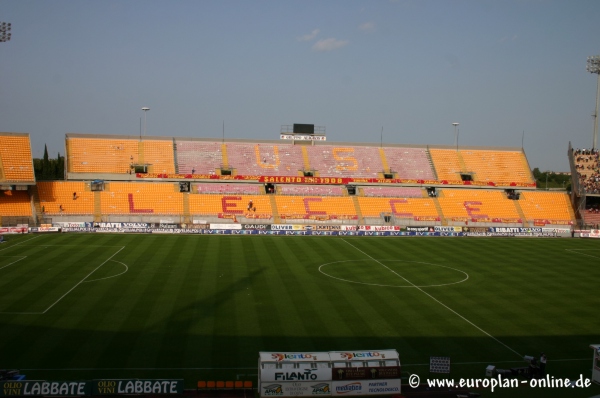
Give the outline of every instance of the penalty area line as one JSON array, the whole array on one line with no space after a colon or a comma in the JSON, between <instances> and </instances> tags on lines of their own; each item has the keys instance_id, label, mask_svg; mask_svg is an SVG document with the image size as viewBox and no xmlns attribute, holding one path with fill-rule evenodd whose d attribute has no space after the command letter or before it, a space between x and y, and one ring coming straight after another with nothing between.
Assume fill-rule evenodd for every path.
<instances>
[{"instance_id":1,"label":"penalty area line","mask_svg":"<svg viewBox=\"0 0 600 398\"><path fill-rule=\"evenodd\" d=\"M520 357L523 358L523 356L515 350L504 343L472 322L462 315L431 295L425 291L420 287L411 282L384 264L377 260L372 257L366 253L342 238L343 241L355 249L379 264L397 276L401 278L418 290L454 314L481 332L494 340Z\"/></svg>"},{"instance_id":2,"label":"penalty area line","mask_svg":"<svg viewBox=\"0 0 600 398\"><path fill-rule=\"evenodd\" d=\"M597 256L584 253L581 253L580 250L599 250L597 249L564 249L567 251L578 254L579 255L595 258L600 258L600 257Z\"/></svg>"},{"instance_id":3,"label":"penalty area line","mask_svg":"<svg viewBox=\"0 0 600 398\"><path fill-rule=\"evenodd\" d=\"M0 267L0 270L18 262L22 260L28 257L26 256L0 256L1 257L22 257L2 267Z\"/></svg>"},{"instance_id":4,"label":"penalty area line","mask_svg":"<svg viewBox=\"0 0 600 398\"><path fill-rule=\"evenodd\" d=\"M22 244L29 241L37 238L41 236L42 235L38 235L38 236L33 237L24 241L11 245L8 247L7 247L0 249L0 251L6 250L11 248Z\"/></svg>"},{"instance_id":5,"label":"penalty area line","mask_svg":"<svg viewBox=\"0 0 600 398\"><path fill-rule=\"evenodd\" d=\"M44 314L47 312L52 308L72 291L82 283L90 276L115 256L122 250L126 247L122 246L121 248L98 266L82 279L75 285L65 293L57 300L53 303L45 310L41 313Z\"/></svg>"}]
</instances>

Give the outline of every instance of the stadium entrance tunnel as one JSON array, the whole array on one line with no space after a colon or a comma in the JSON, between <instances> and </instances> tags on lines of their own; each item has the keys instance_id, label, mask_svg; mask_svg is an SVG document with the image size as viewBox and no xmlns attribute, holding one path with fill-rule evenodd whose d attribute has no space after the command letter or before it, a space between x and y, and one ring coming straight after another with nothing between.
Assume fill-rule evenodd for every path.
<instances>
[{"instance_id":1,"label":"stadium entrance tunnel","mask_svg":"<svg viewBox=\"0 0 600 398\"><path fill-rule=\"evenodd\" d=\"M323 264L319 267L319 271L324 275L338 281L343 282L383 287L410 288L441 287L465 282L469 277L467 273L458 269L442 265L424 262L387 259L361 259L357 260L347 260Z\"/></svg>"}]
</instances>

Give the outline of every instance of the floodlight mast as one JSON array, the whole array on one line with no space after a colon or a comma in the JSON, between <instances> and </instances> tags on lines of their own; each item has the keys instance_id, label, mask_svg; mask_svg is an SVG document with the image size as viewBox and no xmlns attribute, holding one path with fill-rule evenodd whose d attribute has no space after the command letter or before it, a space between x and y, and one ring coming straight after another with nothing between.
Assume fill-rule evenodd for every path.
<instances>
[{"instance_id":1,"label":"floodlight mast","mask_svg":"<svg viewBox=\"0 0 600 398\"><path fill-rule=\"evenodd\" d=\"M457 122L453 122L452 124L454 127L454 132L455 138L454 145L457 149L458 152L458 141L457 126L460 124Z\"/></svg>"},{"instance_id":2,"label":"floodlight mast","mask_svg":"<svg viewBox=\"0 0 600 398\"><path fill-rule=\"evenodd\" d=\"M149 109L150 111L150 108L148 107L143 107L142 109L144 112L144 136L145 136L147 131L146 130L146 114Z\"/></svg>"},{"instance_id":3,"label":"floodlight mast","mask_svg":"<svg viewBox=\"0 0 600 398\"><path fill-rule=\"evenodd\" d=\"M592 148L597 150L598 128L598 119L600 99L600 55L588 57L586 70L591 73L598 74L597 85L596 106L594 116L593 144Z\"/></svg>"},{"instance_id":4,"label":"floodlight mast","mask_svg":"<svg viewBox=\"0 0 600 398\"><path fill-rule=\"evenodd\" d=\"M6 42L10 40L11 39L11 35L10 31L12 26L11 23L1 22L0 23L0 42Z\"/></svg>"}]
</instances>

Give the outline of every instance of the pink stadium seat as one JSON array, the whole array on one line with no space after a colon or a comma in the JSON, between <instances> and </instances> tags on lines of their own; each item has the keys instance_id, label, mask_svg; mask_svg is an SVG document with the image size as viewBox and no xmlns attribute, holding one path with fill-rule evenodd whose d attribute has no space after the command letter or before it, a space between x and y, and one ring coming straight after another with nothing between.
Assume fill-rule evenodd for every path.
<instances>
[{"instance_id":1,"label":"pink stadium seat","mask_svg":"<svg viewBox=\"0 0 600 398\"><path fill-rule=\"evenodd\" d=\"M411 197L417 198L424 197L423 189L419 188L406 187L370 186L366 186L361 188L363 196L372 197L402 197L406 198Z\"/></svg>"},{"instance_id":2,"label":"pink stadium seat","mask_svg":"<svg viewBox=\"0 0 600 398\"><path fill-rule=\"evenodd\" d=\"M351 177L374 178L380 177L384 170L384 166L380 154L379 148L375 147L318 145L306 147L310 164L310 168L316 170L319 176L326 177Z\"/></svg>"},{"instance_id":3,"label":"pink stadium seat","mask_svg":"<svg viewBox=\"0 0 600 398\"><path fill-rule=\"evenodd\" d=\"M214 142L194 141L177 141L176 144L178 169L180 174L191 174L193 169L195 174L216 174L216 170L224 165L221 143Z\"/></svg>"},{"instance_id":4,"label":"pink stadium seat","mask_svg":"<svg viewBox=\"0 0 600 398\"><path fill-rule=\"evenodd\" d=\"M291 185L283 184L279 186L279 193L283 195L292 195L309 196L313 195L318 196L342 196L344 193L344 189L342 186L318 185Z\"/></svg>"},{"instance_id":5,"label":"pink stadium seat","mask_svg":"<svg viewBox=\"0 0 600 398\"><path fill-rule=\"evenodd\" d=\"M289 144L235 143L227 143L226 146L229 167L235 169L237 175L256 175L279 176L298 176L305 167L301 147Z\"/></svg>"},{"instance_id":6,"label":"pink stadium seat","mask_svg":"<svg viewBox=\"0 0 600 398\"><path fill-rule=\"evenodd\" d=\"M199 183L194 185L194 191L200 194L234 194L255 195L259 195L264 193L264 187L259 184L251 184L229 183Z\"/></svg>"},{"instance_id":7,"label":"pink stadium seat","mask_svg":"<svg viewBox=\"0 0 600 398\"><path fill-rule=\"evenodd\" d=\"M400 179L416 179L431 180L435 179L434 173L428 158L427 155L426 149L422 148L383 147L388 166L391 171L396 173L396 177Z\"/></svg>"}]
</instances>

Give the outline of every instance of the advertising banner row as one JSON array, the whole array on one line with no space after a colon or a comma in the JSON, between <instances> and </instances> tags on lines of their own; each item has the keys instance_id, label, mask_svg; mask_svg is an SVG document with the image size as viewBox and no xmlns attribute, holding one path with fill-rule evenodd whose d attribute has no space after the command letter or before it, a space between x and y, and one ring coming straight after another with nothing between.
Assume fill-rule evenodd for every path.
<instances>
[{"instance_id":1,"label":"advertising banner row","mask_svg":"<svg viewBox=\"0 0 600 398\"><path fill-rule=\"evenodd\" d=\"M536 183L527 183L507 181L478 181L444 180L404 179L366 178L330 177L272 176L250 175L238 175L232 176L208 174L180 174L158 173L137 173L135 178L146 179L191 179L229 181L251 181L263 183L304 184L336 184L340 185L372 183L381 184L400 184L423 185L449 185L472 186L492 186L529 187L533 188L536 187Z\"/></svg>"},{"instance_id":2,"label":"advertising banner row","mask_svg":"<svg viewBox=\"0 0 600 398\"><path fill-rule=\"evenodd\" d=\"M137 233L160 234L200 234L243 235L298 235L321 236L526 236L530 237L537 236L543 237L570 236L572 230L568 228L525 227L460 227L438 226L371 226L323 225L279 224L167 224L113 222L115 223L56 223L51 226L31 227L27 229L13 227L7 228L0 228L0 234L5 230L15 233L76 232L101 233ZM600 237L600 232L596 230L579 232L581 237Z\"/></svg>"},{"instance_id":3,"label":"advertising banner row","mask_svg":"<svg viewBox=\"0 0 600 398\"><path fill-rule=\"evenodd\" d=\"M571 233L571 228L545 227L477 227L455 226L406 226L384 225L321 225L299 224L259 224L216 223L192 224L162 223L128 222L66 222L38 227L38 231L48 230L49 228L74 229L87 228L101 230L132 230L136 231L143 230L182 230L199 229L222 230L245 230L268 231L343 231L366 232L436 232L459 233L527 233L531 234L540 233ZM593 235L600 233L598 230L585 231Z\"/></svg>"},{"instance_id":4,"label":"advertising banner row","mask_svg":"<svg viewBox=\"0 0 600 398\"><path fill-rule=\"evenodd\" d=\"M586 238L600 238L600 230L591 230L589 231L582 231L580 232L580 236Z\"/></svg>"},{"instance_id":5,"label":"advertising banner row","mask_svg":"<svg viewBox=\"0 0 600 398\"><path fill-rule=\"evenodd\" d=\"M264 382L305 381L316 381L349 380L380 379L401 378L401 373L400 366L374 366L372 367L355 367L333 368L313 368L277 369L270 369L268 368L260 370L260 379Z\"/></svg>"},{"instance_id":6,"label":"advertising banner row","mask_svg":"<svg viewBox=\"0 0 600 398\"><path fill-rule=\"evenodd\" d=\"M163 222L159 223L131 222L63 222L33 227L21 226L0 228L0 234L7 233L19 233L76 232L99 233L136 233L159 234L260 235L298 235L321 236L472 236L483 236L487 237L496 236L545 237L570 236L572 232L571 228L559 227L477 227L455 226L402 226L380 225L318 225L296 224L262 224L206 223L180 224ZM576 231L582 237L600 238L600 230L583 231Z\"/></svg>"},{"instance_id":7,"label":"advertising banner row","mask_svg":"<svg viewBox=\"0 0 600 398\"><path fill-rule=\"evenodd\" d=\"M364 395L376 395L399 394L401 391L401 379L381 379L377 380L330 381L316 382L287 382L265 383L261 385L260 392L260 397L269 397L278 396L282 397L305 396L319 396Z\"/></svg>"},{"instance_id":8,"label":"advertising banner row","mask_svg":"<svg viewBox=\"0 0 600 398\"><path fill-rule=\"evenodd\" d=\"M0 227L0 234L19 234L28 233L28 226L23 226L25 227Z\"/></svg>"},{"instance_id":9,"label":"advertising banner row","mask_svg":"<svg viewBox=\"0 0 600 398\"><path fill-rule=\"evenodd\" d=\"M183 380L175 379L100 379L102 380L82 381L37 381L33 380L15 381L4 381L0 382L0 396L50 396L55 397L105 395L153 394L160 395L177 395L183 393L184 385Z\"/></svg>"},{"instance_id":10,"label":"advertising banner row","mask_svg":"<svg viewBox=\"0 0 600 398\"><path fill-rule=\"evenodd\" d=\"M362 226L331 225L325 226L282 224L208 224L203 226L206 228L185 228L177 227L173 228L155 227L141 223L97 223L92 227L49 227L29 228L30 232L85 232L108 233L180 234L227 235L298 235L321 236L546 236L550 237L561 236L569 236L572 231L568 228L548 228L536 227L532 228L516 227L454 227L434 226L430 227ZM587 234L593 238L598 234ZM197 223L194 227L201 226Z\"/></svg>"}]
</instances>

